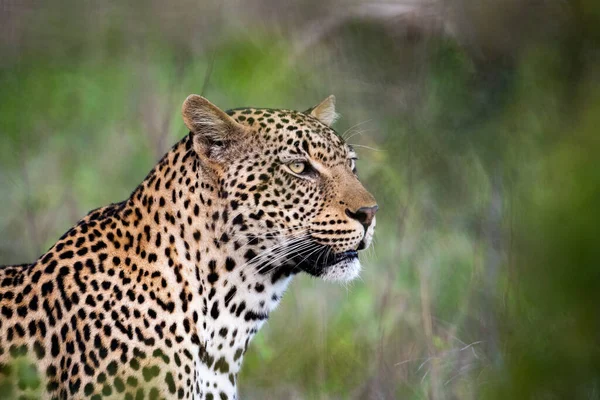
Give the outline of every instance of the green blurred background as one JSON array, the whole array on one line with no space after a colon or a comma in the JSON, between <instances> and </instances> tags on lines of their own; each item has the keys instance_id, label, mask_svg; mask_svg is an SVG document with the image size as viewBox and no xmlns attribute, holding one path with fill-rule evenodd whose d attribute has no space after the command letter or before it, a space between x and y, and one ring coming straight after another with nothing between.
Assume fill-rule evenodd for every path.
<instances>
[{"instance_id":1,"label":"green blurred background","mask_svg":"<svg viewBox=\"0 0 600 400\"><path fill-rule=\"evenodd\" d=\"M89 210L127 197L165 151L186 133L178 111L188 93L201 93L223 109L245 106L304 109L335 93L342 118L334 127L359 149L361 179L377 198L380 206L374 249L364 254L362 278L344 287L298 276L279 308L251 345L242 370L240 395L246 399L600 399L600 167L600 7L597 0L564 1L486 0L415 0L375 2L339 0L301 1L76 1L0 0L0 264L33 261Z\"/></svg>"}]
</instances>

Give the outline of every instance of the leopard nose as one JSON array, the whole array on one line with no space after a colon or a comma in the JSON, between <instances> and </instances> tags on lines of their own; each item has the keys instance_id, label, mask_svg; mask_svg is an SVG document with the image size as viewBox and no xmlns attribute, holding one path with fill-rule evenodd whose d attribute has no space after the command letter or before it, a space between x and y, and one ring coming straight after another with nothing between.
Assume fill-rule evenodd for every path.
<instances>
[{"instance_id":1,"label":"leopard nose","mask_svg":"<svg viewBox=\"0 0 600 400\"><path fill-rule=\"evenodd\" d=\"M376 213L378 209L377 205L369 207L362 207L355 211L354 212L346 208L346 215L362 224L365 230L366 231L371 224Z\"/></svg>"}]
</instances>

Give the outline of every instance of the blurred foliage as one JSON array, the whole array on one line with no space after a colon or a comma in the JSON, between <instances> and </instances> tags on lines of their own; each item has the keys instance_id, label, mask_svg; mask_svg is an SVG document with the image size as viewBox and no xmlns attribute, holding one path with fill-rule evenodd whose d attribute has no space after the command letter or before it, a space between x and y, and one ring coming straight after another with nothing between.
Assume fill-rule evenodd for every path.
<instances>
[{"instance_id":1,"label":"blurred foliage","mask_svg":"<svg viewBox=\"0 0 600 400\"><path fill-rule=\"evenodd\" d=\"M333 0L300 4L264 0L252 5L235 2L193 4L184 0L167 7L159 2L97 5L92 2L66 2L58 8L31 2L3 2L0 80L0 243L1 263L32 261L90 209L126 198L170 145L186 133L178 112L181 103L189 93L202 93L223 109L244 106L305 109L334 92L342 117L335 128L359 149L361 179L378 199L380 210L374 249L365 254L363 278L342 288L300 276L247 353L240 379L242 398L469 399L525 399L600 398L600 314L599 225L600 169L593 167L600 151L600 6L592 0L541 2L487 0L477 5L459 1L440 3L430 14L415 11L399 16L396 9L405 3L359 3L349 6ZM15 374L35 386L36 376L25 362L14 367Z\"/></svg>"}]
</instances>

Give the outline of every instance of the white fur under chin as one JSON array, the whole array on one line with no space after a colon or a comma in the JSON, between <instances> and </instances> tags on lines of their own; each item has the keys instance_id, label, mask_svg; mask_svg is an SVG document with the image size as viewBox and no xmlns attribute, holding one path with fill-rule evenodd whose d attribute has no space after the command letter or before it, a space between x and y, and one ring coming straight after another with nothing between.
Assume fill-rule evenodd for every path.
<instances>
[{"instance_id":1,"label":"white fur under chin","mask_svg":"<svg viewBox=\"0 0 600 400\"><path fill-rule=\"evenodd\" d=\"M348 282L358 277L360 273L361 269L361 264L359 258L355 258L351 260L345 260L331 266L327 267L325 271L321 276L321 278L327 281L344 282Z\"/></svg>"}]
</instances>

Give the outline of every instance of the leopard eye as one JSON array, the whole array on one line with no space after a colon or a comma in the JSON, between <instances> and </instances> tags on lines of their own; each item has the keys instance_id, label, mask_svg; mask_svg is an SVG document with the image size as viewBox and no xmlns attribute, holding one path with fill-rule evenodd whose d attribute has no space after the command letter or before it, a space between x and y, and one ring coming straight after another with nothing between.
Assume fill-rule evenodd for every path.
<instances>
[{"instance_id":1,"label":"leopard eye","mask_svg":"<svg viewBox=\"0 0 600 400\"><path fill-rule=\"evenodd\" d=\"M304 173L308 170L307 164L308 163L299 161L295 161L288 164L287 165L290 170L291 171L296 174L300 175Z\"/></svg>"},{"instance_id":2,"label":"leopard eye","mask_svg":"<svg viewBox=\"0 0 600 400\"><path fill-rule=\"evenodd\" d=\"M356 158L352 158L348 160L348 165L351 170L355 173L356 171Z\"/></svg>"}]
</instances>

